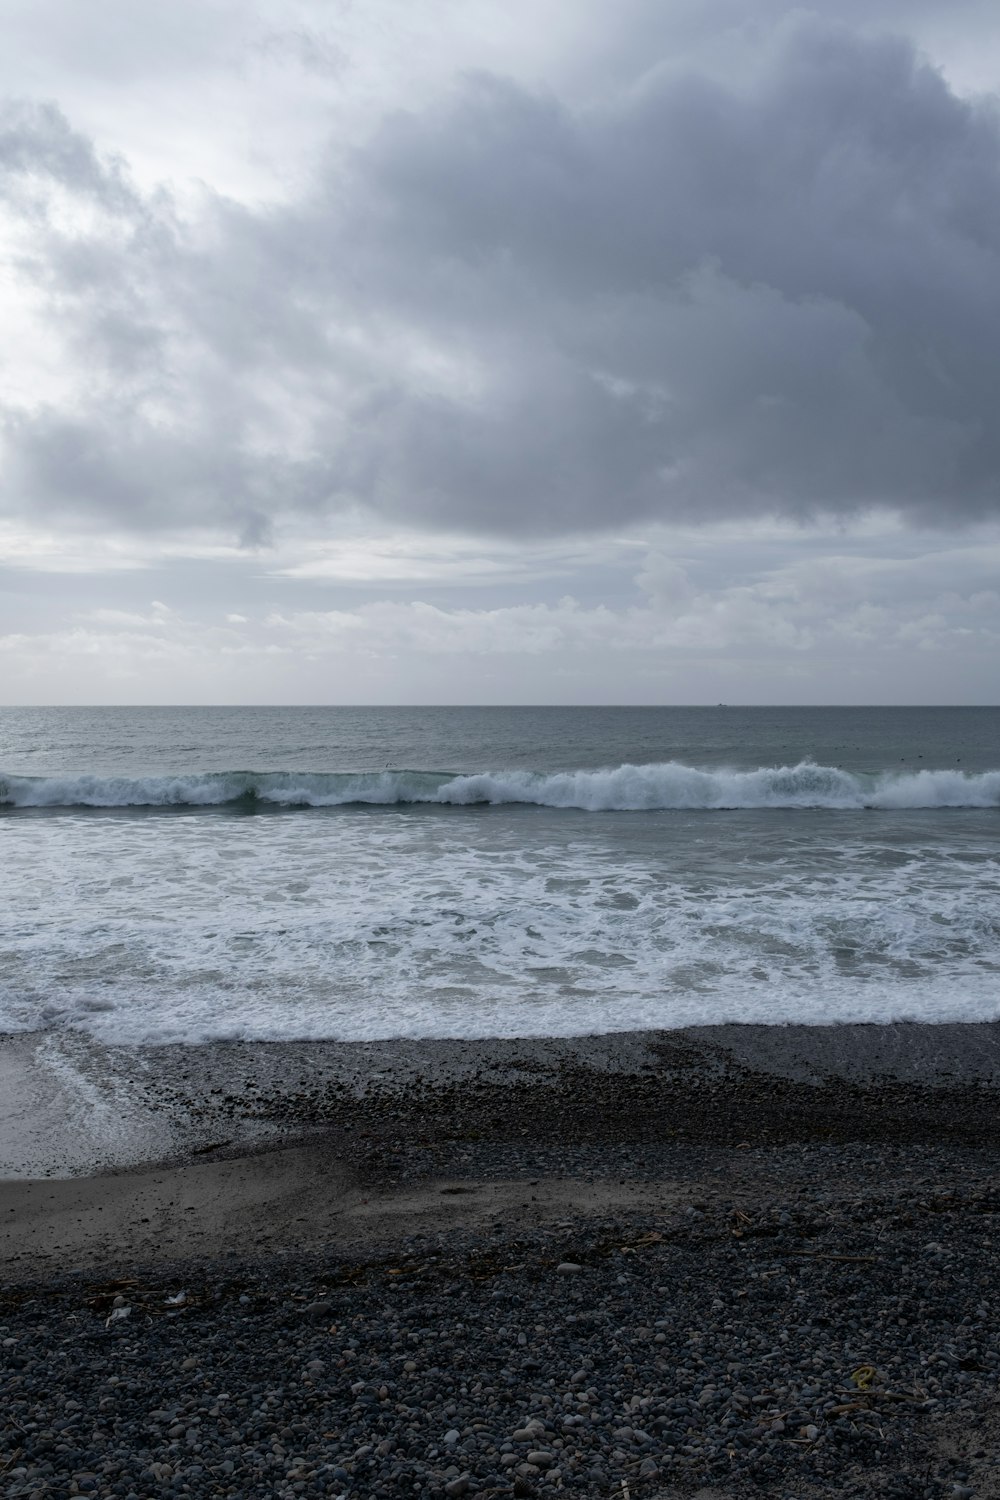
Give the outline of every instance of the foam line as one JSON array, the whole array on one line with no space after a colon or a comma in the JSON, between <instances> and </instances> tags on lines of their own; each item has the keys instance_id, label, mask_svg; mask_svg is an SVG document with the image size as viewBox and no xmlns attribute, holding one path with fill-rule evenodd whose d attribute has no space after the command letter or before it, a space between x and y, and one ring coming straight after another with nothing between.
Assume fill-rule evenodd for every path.
<instances>
[{"instance_id":1,"label":"foam line","mask_svg":"<svg viewBox=\"0 0 1000 1500\"><path fill-rule=\"evenodd\" d=\"M466 774L401 770L372 773L223 772L134 778L81 775L49 777L0 776L0 807L23 808L213 807L257 803L279 808L316 808L355 805L392 806L428 804L465 806L519 804L592 811L718 810L743 808L866 809L1000 808L1000 770L972 773L944 769L858 775L805 761L792 766L764 767L751 771L702 769L675 762L543 774L519 770Z\"/></svg>"}]
</instances>

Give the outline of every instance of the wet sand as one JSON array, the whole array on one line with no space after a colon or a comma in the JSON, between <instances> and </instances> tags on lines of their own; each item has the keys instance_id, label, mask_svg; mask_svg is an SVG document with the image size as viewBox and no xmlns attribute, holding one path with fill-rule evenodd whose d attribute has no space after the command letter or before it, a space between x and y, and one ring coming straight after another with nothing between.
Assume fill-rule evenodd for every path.
<instances>
[{"instance_id":1,"label":"wet sand","mask_svg":"<svg viewBox=\"0 0 1000 1500\"><path fill-rule=\"evenodd\" d=\"M573 1039L289 1044L221 1044L200 1048L102 1050L79 1038L14 1038L0 1051L9 1180L0 1182L0 1260L8 1282L99 1266L117 1275L137 1263L308 1253L372 1253L415 1233L475 1232L489 1222L524 1217L533 1224L626 1208L663 1216L693 1197L786 1191L799 1169L843 1180L861 1168L875 1182L930 1155L943 1171L989 1173L1000 1137L1000 1023L943 1026L715 1027Z\"/></svg>"}]
</instances>

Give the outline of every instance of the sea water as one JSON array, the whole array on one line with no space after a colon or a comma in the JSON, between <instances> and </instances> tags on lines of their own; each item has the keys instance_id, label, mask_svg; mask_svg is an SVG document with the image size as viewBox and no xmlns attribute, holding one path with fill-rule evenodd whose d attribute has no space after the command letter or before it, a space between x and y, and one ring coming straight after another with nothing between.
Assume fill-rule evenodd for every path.
<instances>
[{"instance_id":1,"label":"sea water","mask_svg":"<svg viewBox=\"0 0 1000 1500\"><path fill-rule=\"evenodd\" d=\"M730 708L208 708L0 709L0 1031L77 1030L108 1044L290 1039L568 1035L709 1023L995 1019L1000 1013L1000 709Z\"/></svg>"}]
</instances>

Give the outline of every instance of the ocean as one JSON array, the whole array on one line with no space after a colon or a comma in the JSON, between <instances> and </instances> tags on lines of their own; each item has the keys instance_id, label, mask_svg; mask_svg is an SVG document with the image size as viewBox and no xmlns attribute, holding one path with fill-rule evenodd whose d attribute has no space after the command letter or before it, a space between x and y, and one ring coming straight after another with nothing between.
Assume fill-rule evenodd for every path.
<instances>
[{"instance_id":1,"label":"ocean","mask_svg":"<svg viewBox=\"0 0 1000 1500\"><path fill-rule=\"evenodd\" d=\"M1000 710L989 708L736 708L65 708L0 710L0 1032L76 1032L113 1046L252 1040L566 1036L725 1022L956 1021L1000 1016Z\"/></svg>"}]
</instances>

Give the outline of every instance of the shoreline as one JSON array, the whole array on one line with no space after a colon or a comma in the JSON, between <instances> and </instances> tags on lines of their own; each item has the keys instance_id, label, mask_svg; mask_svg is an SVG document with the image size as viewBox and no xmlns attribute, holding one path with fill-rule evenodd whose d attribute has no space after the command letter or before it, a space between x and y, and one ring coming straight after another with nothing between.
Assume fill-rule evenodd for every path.
<instances>
[{"instance_id":1,"label":"shoreline","mask_svg":"<svg viewBox=\"0 0 1000 1500\"><path fill-rule=\"evenodd\" d=\"M545 1184L535 1199L563 1205L565 1181L577 1182L572 1211L583 1214L629 1197L599 1186L613 1175L621 1187L655 1183L665 1204L678 1182L698 1181L711 1170L732 1179L753 1164L757 1179L770 1161L781 1181L794 1151L849 1155L855 1147L913 1154L927 1149L976 1156L1000 1148L1000 1022L833 1026L718 1026L573 1038L216 1044L200 1047L101 1049L79 1037L11 1038L0 1044L0 1073L21 1083L5 1095L8 1121L33 1097L42 1107L20 1118L21 1142L53 1149L54 1170L14 1172L0 1183L0 1262L8 1276L54 1275L96 1263L112 1251L121 1263L259 1253L288 1254L352 1244L376 1248L379 1235L405 1235L407 1225L473 1229L489 1200L506 1211L526 1175ZM67 1095L74 1099L68 1141L45 1137ZM98 1124L84 1141L78 1123L90 1113Z\"/></svg>"},{"instance_id":2,"label":"shoreline","mask_svg":"<svg viewBox=\"0 0 1000 1500\"><path fill-rule=\"evenodd\" d=\"M447 1105L482 1108L491 1093L499 1108L537 1108L547 1093L592 1079L600 1096L614 1077L641 1116L649 1115L637 1080L656 1081L662 1109L675 1113L694 1082L729 1093L738 1108L740 1085L759 1095L766 1079L807 1114L822 1115L828 1098L834 1117L842 1114L848 1095L876 1089L900 1128L909 1090L941 1109L941 1128L950 1128L961 1111L961 1091L1000 1094L1000 1020L929 1023L733 1024L553 1037L347 1041L219 1041L200 1044L108 1046L71 1029L0 1035L0 1179L73 1178L187 1160L218 1137L218 1124L225 1124L236 1148L247 1151L296 1139L318 1127L349 1126L352 1105L365 1114L381 1098L384 1108L433 1113Z\"/></svg>"}]
</instances>

